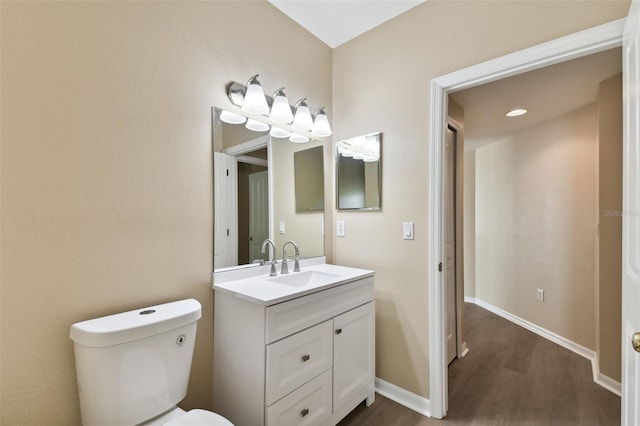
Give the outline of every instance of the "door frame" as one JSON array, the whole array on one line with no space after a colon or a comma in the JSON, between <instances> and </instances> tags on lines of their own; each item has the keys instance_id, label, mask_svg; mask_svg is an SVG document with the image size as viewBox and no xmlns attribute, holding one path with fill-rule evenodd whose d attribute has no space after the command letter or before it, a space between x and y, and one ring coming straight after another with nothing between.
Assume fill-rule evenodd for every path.
<instances>
[{"instance_id":1,"label":"door frame","mask_svg":"<svg viewBox=\"0 0 640 426\"><path fill-rule=\"evenodd\" d=\"M622 46L622 37L625 18L614 21L544 43L438 77L431 81L431 128L429 154L429 198L428 202L429 242L428 270L429 342L429 362L430 408L432 417L443 418L448 411L448 384L446 356L446 287L444 287L444 275L438 269L446 270L444 251L444 241L443 228L445 215L444 192L444 156L445 130L448 124L448 94L462 90L606 50Z\"/></svg>"},{"instance_id":2,"label":"door frame","mask_svg":"<svg viewBox=\"0 0 640 426\"><path fill-rule=\"evenodd\" d=\"M456 132L455 149L455 158L456 170L454 175L455 183L455 236L455 281L456 299L455 303L456 309L456 358L463 358L469 351L465 340L463 340L463 326L464 320L463 316L464 298L464 240L463 217L464 208L463 199L463 182L464 130L463 126L452 117L448 115L445 130L450 127ZM442 171L446 174L446 169ZM443 181L443 186L447 183Z\"/></svg>"}]
</instances>

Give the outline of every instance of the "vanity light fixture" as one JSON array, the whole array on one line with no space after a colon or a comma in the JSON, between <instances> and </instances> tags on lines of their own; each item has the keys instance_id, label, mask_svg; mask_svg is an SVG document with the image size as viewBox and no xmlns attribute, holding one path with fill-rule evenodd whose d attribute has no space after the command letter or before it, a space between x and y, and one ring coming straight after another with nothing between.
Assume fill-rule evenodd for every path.
<instances>
[{"instance_id":1,"label":"vanity light fixture","mask_svg":"<svg viewBox=\"0 0 640 426\"><path fill-rule=\"evenodd\" d=\"M273 121L277 123L290 124L294 119L288 99L284 91L284 86L276 91L273 95L272 99L273 99L271 110L269 114L269 118Z\"/></svg>"},{"instance_id":2,"label":"vanity light fixture","mask_svg":"<svg viewBox=\"0 0 640 426\"><path fill-rule=\"evenodd\" d=\"M513 109L505 113L506 116L509 117L515 117L523 115L527 113L528 111L527 109L521 108L515 108L517 109Z\"/></svg>"},{"instance_id":3,"label":"vanity light fixture","mask_svg":"<svg viewBox=\"0 0 640 426\"><path fill-rule=\"evenodd\" d=\"M256 74L249 79L244 96L244 100L241 108L246 112L258 114L269 114L269 107L262 87L257 78L260 75Z\"/></svg>"},{"instance_id":4,"label":"vanity light fixture","mask_svg":"<svg viewBox=\"0 0 640 426\"><path fill-rule=\"evenodd\" d=\"M313 119L310 112L309 108L306 102L306 98L302 98L301 100L297 101L294 106L295 110L295 113L292 125L293 129L304 131L308 131L312 130L313 126Z\"/></svg>"},{"instance_id":5,"label":"vanity light fixture","mask_svg":"<svg viewBox=\"0 0 640 426\"><path fill-rule=\"evenodd\" d=\"M311 137L326 137L333 133L324 107L317 109L312 116L305 97L298 101L292 109L283 87L275 91L272 96L266 96L256 74L250 78L245 86L239 83L231 82L227 87L227 96L233 104L249 114L260 115L257 120L253 118L246 119L241 115L224 110L220 114L220 120L232 124L241 124L246 122L246 128L256 131L269 131L271 136L278 138L288 138L295 143L303 143L309 141Z\"/></svg>"},{"instance_id":6,"label":"vanity light fixture","mask_svg":"<svg viewBox=\"0 0 640 426\"><path fill-rule=\"evenodd\" d=\"M314 136L321 137L331 136L332 132L329 122L323 107L321 107L314 113L314 117L313 126L310 133Z\"/></svg>"}]
</instances>

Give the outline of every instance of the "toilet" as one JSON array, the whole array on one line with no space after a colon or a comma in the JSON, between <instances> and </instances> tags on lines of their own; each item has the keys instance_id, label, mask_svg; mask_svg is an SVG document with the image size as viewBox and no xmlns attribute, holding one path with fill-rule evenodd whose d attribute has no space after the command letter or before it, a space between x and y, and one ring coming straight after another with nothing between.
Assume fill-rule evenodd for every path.
<instances>
[{"instance_id":1,"label":"toilet","mask_svg":"<svg viewBox=\"0 0 640 426\"><path fill-rule=\"evenodd\" d=\"M201 317L201 304L194 299L187 299L75 323L71 326L70 337L74 342L74 348L82 421L83 426L234 426L231 422L219 415L206 410L196 409L186 412L176 406L186 396L195 341L197 320Z\"/></svg>"}]
</instances>

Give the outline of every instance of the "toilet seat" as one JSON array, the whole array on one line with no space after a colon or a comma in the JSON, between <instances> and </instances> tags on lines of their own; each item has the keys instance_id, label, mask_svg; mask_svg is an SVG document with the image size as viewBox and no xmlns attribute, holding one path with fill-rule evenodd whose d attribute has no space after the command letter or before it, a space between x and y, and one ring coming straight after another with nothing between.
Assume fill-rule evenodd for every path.
<instances>
[{"instance_id":1,"label":"toilet seat","mask_svg":"<svg viewBox=\"0 0 640 426\"><path fill-rule=\"evenodd\" d=\"M193 409L164 424L163 426L234 426L229 420L215 413L206 410L198 409Z\"/></svg>"}]
</instances>

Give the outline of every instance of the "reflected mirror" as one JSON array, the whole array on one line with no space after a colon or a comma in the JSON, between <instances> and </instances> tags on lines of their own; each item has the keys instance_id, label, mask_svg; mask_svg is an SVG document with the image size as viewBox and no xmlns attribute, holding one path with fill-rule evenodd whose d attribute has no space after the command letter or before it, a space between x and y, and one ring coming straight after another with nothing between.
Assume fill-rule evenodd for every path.
<instances>
[{"instance_id":1,"label":"reflected mirror","mask_svg":"<svg viewBox=\"0 0 640 426\"><path fill-rule=\"evenodd\" d=\"M220 119L221 109L213 108L213 126L214 234L214 270L243 265L256 265L273 257L269 246L263 255L261 249L263 241L269 237L276 243L276 259L282 258L282 247L285 241L292 240L298 244L301 258L324 256L324 209L296 212L296 190L304 191L308 185L310 192L318 191L318 184L324 194L324 175L319 179L316 171L315 177L305 181L296 178L295 157L307 155L296 153L315 149L314 168L323 170L323 142L312 140L306 143L294 143L285 138L271 138L268 130L258 131L246 129L246 123L231 124Z\"/></svg>"},{"instance_id":2,"label":"reflected mirror","mask_svg":"<svg viewBox=\"0 0 640 426\"><path fill-rule=\"evenodd\" d=\"M377 132L340 141L336 145L336 166L337 206L338 210L381 210L381 204L381 133Z\"/></svg>"}]
</instances>

